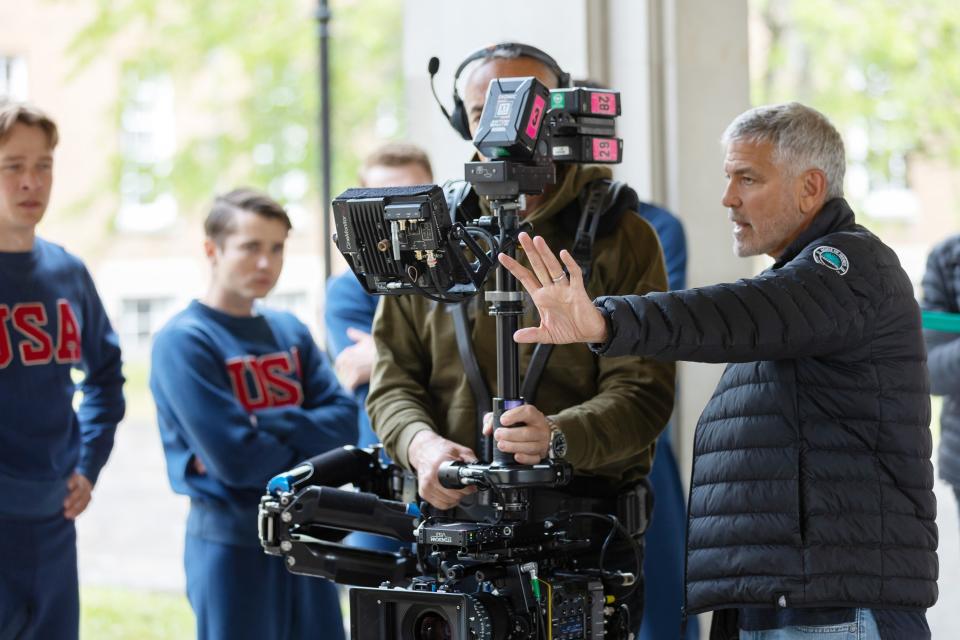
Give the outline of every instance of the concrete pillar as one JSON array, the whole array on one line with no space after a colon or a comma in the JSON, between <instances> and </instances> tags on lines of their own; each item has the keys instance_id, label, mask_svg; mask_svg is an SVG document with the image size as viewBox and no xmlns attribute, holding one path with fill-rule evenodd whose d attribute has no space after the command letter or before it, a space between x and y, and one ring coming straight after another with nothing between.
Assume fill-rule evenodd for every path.
<instances>
[{"instance_id":1,"label":"concrete pillar","mask_svg":"<svg viewBox=\"0 0 960 640\"><path fill-rule=\"evenodd\" d=\"M650 70L654 95L660 94L654 113L659 113L662 130L661 144L653 147L651 165L657 167L655 191L664 193L667 206L681 217L685 225L688 243L688 287L732 281L752 274L752 262L733 256L730 224L720 201L725 180L722 170L723 151L718 142L721 133L734 117L749 107L748 26L746 0L730 0L720 3L709 0L649 0L653 40L659 39L662 46L653 51ZM693 363L680 363L679 423L677 449L684 477L689 478L693 431L700 413L711 395L724 366Z\"/></svg>"}]
</instances>

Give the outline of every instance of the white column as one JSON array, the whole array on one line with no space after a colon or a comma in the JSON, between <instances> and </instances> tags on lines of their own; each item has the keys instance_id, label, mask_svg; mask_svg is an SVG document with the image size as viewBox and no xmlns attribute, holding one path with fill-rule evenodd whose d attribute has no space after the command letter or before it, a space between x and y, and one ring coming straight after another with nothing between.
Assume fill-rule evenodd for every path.
<instances>
[{"instance_id":1,"label":"white column","mask_svg":"<svg viewBox=\"0 0 960 640\"><path fill-rule=\"evenodd\" d=\"M749 107L748 28L746 0L681 0L674 2L663 0L661 6L663 48L654 65L665 81L662 94L664 143L653 161L666 169L662 177L667 206L684 220L688 241L688 285L694 287L735 280L752 274L751 262L733 256L730 223L720 202L724 181L722 169L723 151L718 141L724 129L734 117ZM678 456L685 476L689 478L694 427L722 372L724 366L682 362L680 369Z\"/></svg>"}]
</instances>

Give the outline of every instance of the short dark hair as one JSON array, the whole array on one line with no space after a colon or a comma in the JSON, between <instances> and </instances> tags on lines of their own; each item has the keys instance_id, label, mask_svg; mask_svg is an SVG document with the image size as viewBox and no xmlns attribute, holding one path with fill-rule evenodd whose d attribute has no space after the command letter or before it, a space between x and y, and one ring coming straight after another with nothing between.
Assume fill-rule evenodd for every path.
<instances>
[{"instance_id":1,"label":"short dark hair","mask_svg":"<svg viewBox=\"0 0 960 640\"><path fill-rule=\"evenodd\" d=\"M411 143L391 142L381 146L365 157L360 172L361 182L365 173L370 169L377 166L390 167L399 167L413 164L421 166L432 181L433 175L431 164L427 153L421 148Z\"/></svg>"},{"instance_id":2,"label":"short dark hair","mask_svg":"<svg viewBox=\"0 0 960 640\"><path fill-rule=\"evenodd\" d=\"M278 220L284 223L288 231L292 229L291 221L285 209L277 202L261 191L247 187L241 187L216 197L204 224L204 229L207 237L220 245L225 237L234 232L236 215L238 211L244 211L251 212L266 218Z\"/></svg>"},{"instance_id":3,"label":"short dark hair","mask_svg":"<svg viewBox=\"0 0 960 640\"><path fill-rule=\"evenodd\" d=\"M50 150L55 148L59 139L58 130L54 121L44 112L34 105L27 103L7 101L0 99L0 144L5 143L11 134L13 127L18 123L39 128L46 134Z\"/></svg>"}]
</instances>

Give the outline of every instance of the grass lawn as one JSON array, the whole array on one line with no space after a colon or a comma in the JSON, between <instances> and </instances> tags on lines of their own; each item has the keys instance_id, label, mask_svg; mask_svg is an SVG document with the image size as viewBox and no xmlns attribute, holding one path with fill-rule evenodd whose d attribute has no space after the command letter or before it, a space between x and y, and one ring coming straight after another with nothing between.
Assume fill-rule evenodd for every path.
<instances>
[{"instance_id":1,"label":"grass lawn","mask_svg":"<svg viewBox=\"0 0 960 640\"><path fill-rule=\"evenodd\" d=\"M117 588L83 586L81 590L81 640L188 640L195 636L193 615L185 596L178 594L125 590Z\"/></svg>"}]
</instances>

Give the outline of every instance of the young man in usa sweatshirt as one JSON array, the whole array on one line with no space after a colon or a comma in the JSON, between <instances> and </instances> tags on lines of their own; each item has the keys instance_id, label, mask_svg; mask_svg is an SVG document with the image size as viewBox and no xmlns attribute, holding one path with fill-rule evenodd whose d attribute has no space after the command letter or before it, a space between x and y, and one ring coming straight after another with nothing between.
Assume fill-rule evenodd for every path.
<instances>
[{"instance_id":1,"label":"young man in usa sweatshirt","mask_svg":"<svg viewBox=\"0 0 960 640\"><path fill-rule=\"evenodd\" d=\"M56 125L47 115L32 105L0 102L0 498L0 638L27 640L75 640L80 632L75 520L86 508L99 474L112 449L115 430L124 413L120 348L91 278L82 262L59 246L36 236L35 230L48 206L53 178L53 154L59 138ZM73 369L83 370L82 400L75 411Z\"/></svg>"},{"instance_id":2,"label":"young man in usa sweatshirt","mask_svg":"<svg viewBox=\"0 0 960 640\"><path fill-rule=\"evenodd\" d=\"M335 586L325 580L288 574L282 559L262 553L257 532L257 505L269 479L303 460L333 448L357 442L357 408L335 378L306 326L289 313L255 307L255 301L267 295L279 278L290 220L282 207L264 194L250 189L238 189L217 198L205 223L205 251L212 270L207 294L178 314L158 333L153 344L150 386L155 400L170 482L175 492L191 497L184 554L188 598L196 616L198 640L236 639L287 640L310 637L342 638L342 623Z\"/></svg>"}]
</instances>

